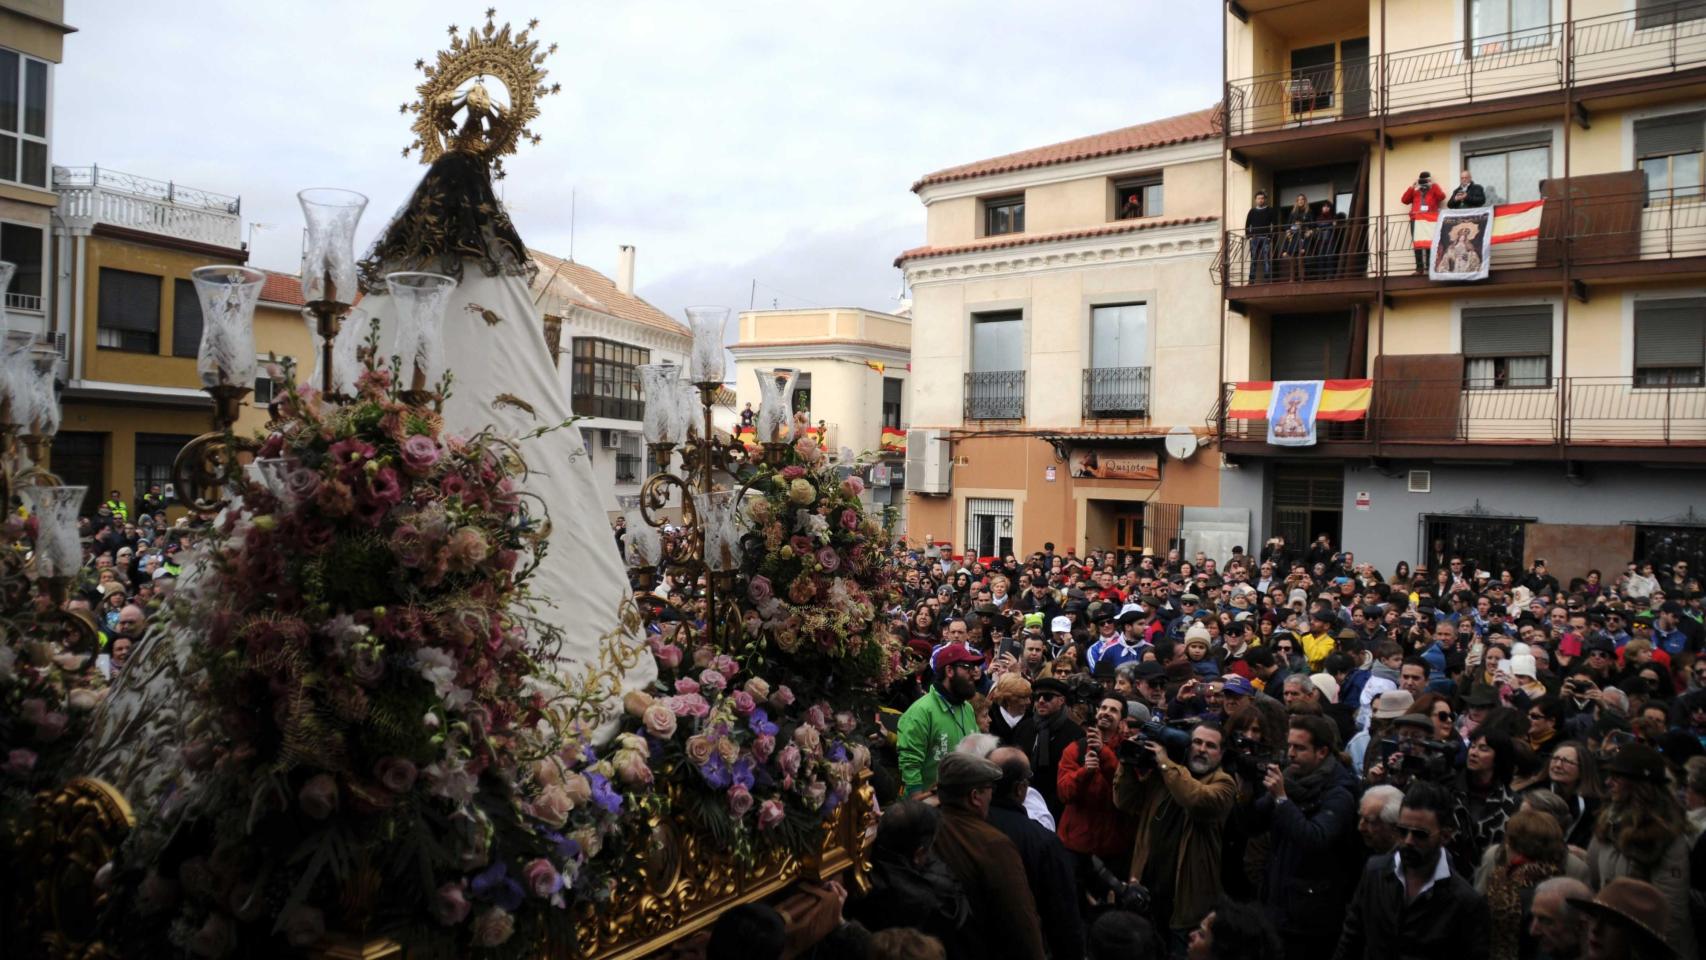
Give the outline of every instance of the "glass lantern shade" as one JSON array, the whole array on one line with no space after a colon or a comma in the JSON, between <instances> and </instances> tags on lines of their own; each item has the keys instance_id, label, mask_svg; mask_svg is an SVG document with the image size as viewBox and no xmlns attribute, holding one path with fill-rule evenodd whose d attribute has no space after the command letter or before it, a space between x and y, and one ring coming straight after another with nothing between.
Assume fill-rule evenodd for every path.
<instances>
[{"instance_id":1,"label":"glass lantern shade","mask_svg":"<svg viewBox=\"0 0 1706 960\"><path fill-rule=\"evenodd\" d=\"M387 275L385 279L396 310L396 353L401 358L404 383L414 385L408 389L426 389L441 378L444 368L442 325L456 281L445 275L420 272L395 272Z\"/></svg>"},{"instance_id":2,"label":"glass lantern shade","mask_svg":"<svg viewBox=\"0 0 1706 960\"><path fill-rule=\"evenodd\" d=\"M354 301L357 290L357 269L354 244L356 229L368 200L364 195L351 191L333 188L313 188L298 192L298 198L306 220L307 235L301 270L301 283L304 300L310 304L322 301L348 305Z\"/></svg>"},{"instance_id":3,"label":"glass lantern shade","mask_svg":"<svg viewBox=\"0 0 1706 960\"><path fill-rule=\"evenodd\" d=\"M5 426L20 432L28 432L35 418L34 409L35 402L33 362L28 349L6 349L0 356L0 401L2 401Z\"/></svg>"},{"instance_id":4,"label":"glass lantern shade","mask_svg":"<svg viewBox=\"0 0 1706 960\"><path fill-rule=\"evenodd\" d=\"M727 572L739 567L742 553L737 510L737 496L736 491L695 492L694 499L696 514L704 536L704 561L712 572Z\"/></svg>"},{"instance_id":5,"label":"glass lantern shade","mask_svg":"<svg viewBox=\"0 0 1706 960\"><path fill-rule=\"evenodd\" d=\"M679 368L670 362L639 365L637 369L645 402L643 410L642 431L646 444L679 443L683 438L684 426L680 418L676 392L679 381Z\"/></svg>"},{"instance_id":6,"label":"glass lantern shade","mask_svg":"<svg viewBox=\"0 0 1706 960\"><path fill-rule=\"evenodd\" d=\"M29 397L26 428L31 433L51 438L57 434L61 424L62 410L55 392L55 375L58 357L52 350L21 351L25 380L23 386Z\"/></svg>"},{"instance_id":7,"label":"glass lantern shade","mask_svg":"<svg viewBox=\"0 0 1706 960\"><path fill-rule=\"evenodd\" d=\"M682 425L681 434L683 438L699 437L702 433L704 412L701 392L694 382L686 380L677 380L674 386L675 394L676 416Z\"/></svg>"},{"instance_id":8,"label":"glass lantern shade","mask_svg":"<svg viewBox=\"0 0 1706 960\"><path fill-rule=\"evenodd\" d=\"M10 319L5 306L6 297L9 293L11 284L16 272L16 264L0 259L0 340L4 339L10 328Z\"/></svg>"},{"instance_id":9,"label":"glass lantern shade","mask_svg":"<svg viewBox=\"0 0 1706 960\"><path fill-rule=\"evenodd\" d=\"M87 486L24 486L17 491L31 517L37 520L38 527L34 545L34 571L36 576L47 578L75 576L81 567L82 551L77 528L77 516L82 506Z\"/></svg>"},{"instance_id":10,"label":"glass lantern shade","mask_svg":"<svg viewBox=\"0 0 1706 960\"><path fill-rule=\"evenodd\" d=\"M233 265L216 265L194 269L191 274L202 308L203 326L197 362L198 373L204 388L224 386L252 386L257 372L256 348L253 330L253 317L265 274L257 269Z\"/></svg>"},{"instance_id":11,"label":"glass lantern shade","mask_svg":"<svg viewBox=\"0 0 1706 960\"><path fill-rule=\"evenodd\" d=\"M653 568L662 560L662 545L660 531L647 523L642 510L636 506L625 511L626 524L624 537L628 566L632 568Z\"/></svg>"},{"instance_id":12,"label":"glass lantern shade","mask_svg":"<svg viewBox=\"0 0 1706 960\"><path fill-rule=\"evenodd\" d=\"M797 371L790 368L756 369L760 389L761 403L756 420L757 426L757 438L761 443L786 442L792 440L793 426L792 407L795 388L797 384Z\"/></svg>"},{"instance_id":13,"label":"glass lantern shade","mask_svg":"<svg viewBox=\"0 0 1706 960\"><path fill-rule=\"evenodd\" d=\"M729 308L717 306L692 306L685 308L692 334L692 345L689 359L688 380L694 383L722 383L725 373L725 356L724 333L731 312Z\"/></svg>"}]
</instances>

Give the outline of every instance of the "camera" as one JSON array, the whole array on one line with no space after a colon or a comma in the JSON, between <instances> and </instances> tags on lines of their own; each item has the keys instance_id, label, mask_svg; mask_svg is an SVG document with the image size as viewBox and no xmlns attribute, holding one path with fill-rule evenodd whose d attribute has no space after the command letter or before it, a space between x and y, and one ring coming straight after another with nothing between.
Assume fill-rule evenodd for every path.
<instances>
[{"instance_id":1,"label":"camera","mask_svg":"<svg viewBox=\"0 0 1706 960\"><path fill-rule=\"evenodd\" d=\"M1190 744L1190 734L1180 726L1152 718L1141 725L1136 736L1122 741L1117 748L1117 755L1120 762L1141 770L1152 770L1157 768L1156 760L1145 744L1155 742L1162 744L1169 758L1178 763L1184 763ZM1178 723L1190 723L1193 721L1181 721Z\"/></svg>"},{"instance_id":2,"label":"camera","mask_svg":"<svg viewBox=\"0 0 1706 960\"><path fill-rule=\"evenodd\" d=\"M1092 679L1084 677L1077 677L1069 682L1069 693L1067 699L1068 705L1095 705L1105 694L1101 684Z\"/></svg>"},{"instance_id":3,"label":"camera","mask_svg":"<svg viewBox=\"0 0 1706 960\"><path fill-rule=\"evenodd\" d=\"M1242 734L1235 734L1228 741L1226 755L1229 767L1251 778L1260 777L1270 765L1284 768L1287 764L1287 758L1282 754L1268 753L1262 740Z\"/></svg>"},{"instance_id":4,"label":"camera","mask_svg":"<svg viewBox=\"0 0 1706 960\"><path fill-rule=\"evenodd\" d=\"M1420 780L1434 782L1441 782L1450 778L1453 772L1453 759L1450 747L1442 740L1406 740L1386 739L1380 743L1381 755L1389 758L1386 762L1386 779L1396 785Z\"/></svg>"}]
</instances>

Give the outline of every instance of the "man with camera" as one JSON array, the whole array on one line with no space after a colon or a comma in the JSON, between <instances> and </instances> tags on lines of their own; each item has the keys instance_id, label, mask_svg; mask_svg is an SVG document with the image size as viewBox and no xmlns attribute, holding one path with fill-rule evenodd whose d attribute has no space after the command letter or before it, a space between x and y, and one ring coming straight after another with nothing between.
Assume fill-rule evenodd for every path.
<instances>
[{"instance_id":1,"label":"man with camera","mask_svg":"<svg viewBox=\"0 0 1706 960\"><path fill-rule=\"evenodd\" d=\"M1114 798L1114 779L1119 768L1118 751L1125 740L1126 699L1111 695L1103 697L1096 705L1093 724L1086 730L1084 738L1069 745L1062 755L1057 776L1058 795L1063 807L1058 833L1065 846L1082 860L1098 856L1118 876L1127 876L1135 829L1134 819L1116 806Z\"/></svg>"},{"instance_id":2,"label":"man with camera","mask_svg":"<svg viewBox=\"0 0 1706 960\"><path fill-rule=\"evenodd\" d=\"M1217 725L1202 722L1191 729L1182 762L1150 733L1123 742L1119 751L1120 766L1114 782L1114 801L1119 808L1138 817L1130 876L1148 889L1154 904L1152 915L1157 924L1170 928L1175 945L1182 944L1192 926L1209 910L1220 893L1221 848L1223 827L1238 798L1234 778L1221 768L1223 736Z\"/></svg>"},{"instance_id":3,"label":"man with camera","mask_svg":"<svg viewBox=\"0 0 1706 960\"><path fill-rule=\"evenodd\" d=\"M1432 180L1428 171L1422 171L1415 182L1407 188L1401 197L1401 202L1409 207L1413 242L1415 238L1417 217L1432 213L1436 213L1446 198L1445 190ZM1414 246L1414 252L1418 274L1426 274L1428 251L1420 246Z\"/></svg>"},{"instance_id":4,"label":"man with camera","mask_svg":"<svg viewBox=\"0 0 1706 960\"><path fill-rule=\"evenodd\" d=\"M1350 769L1338 759L1337 732L1332 722L1321 716L1295 716L1290 719L1287 748L1289 763L1285 770L1271 764L1263 779L1264 792L1256 799L1252 819L1256 827L1267 826L1272 840L1263 897L1270 916L1288 946L1287 954L1304 957L1328 956L1337 941L1349 878L1344 864L1355 860L1356 783Z\"/></svg>"}]
</instances>

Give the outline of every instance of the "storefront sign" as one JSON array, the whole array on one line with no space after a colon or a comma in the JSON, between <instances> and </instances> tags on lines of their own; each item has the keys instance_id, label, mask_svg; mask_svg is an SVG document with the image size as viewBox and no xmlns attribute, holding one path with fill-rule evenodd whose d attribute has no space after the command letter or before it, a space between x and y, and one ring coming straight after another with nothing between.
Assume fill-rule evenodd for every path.
<instances>
[{"instance_id":1,"label":"storefront sign","mask_svg":"<svg viewBox=\"0 0 1706 960\"><path fill-rule=\"evenodd\" d=\"M1071 452L1069 461L1072 478L1081 478L1158 481L1160 477L1157 454L1151 450L1093 449L1076 449Z\"/></svg>"}]
</instances>

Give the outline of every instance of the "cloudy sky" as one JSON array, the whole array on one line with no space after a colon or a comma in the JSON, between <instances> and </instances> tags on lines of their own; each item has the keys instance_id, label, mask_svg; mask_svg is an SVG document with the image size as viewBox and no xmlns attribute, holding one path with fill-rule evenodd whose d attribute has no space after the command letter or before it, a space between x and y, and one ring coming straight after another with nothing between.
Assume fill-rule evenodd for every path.
<instances>
[{"instance_id":1,"label":"cloudy sky","mask_svg":"<svg viewBox=\"0 0 1706 960\"><path fill-rule=\"evenodd\" d=\"M523 148L500 186L524 240L580 262L612 274L618 244L636 244L638 292L668 312L698 302L746 308L756 279L758 305L895 307L902 288L894 254L922 242L924 213L909 184L935 169L1209 106L1217 96L1219 4L1184 0L923 0L678 2L674 0L559 0L530 8L498 6L499 20L541 18L537 36L560 45L546 65L563 90L543 103L542 144ZM256 223L253 264L295 272L302 222L293 194L306 186L346 186L371 197L360 242L364 247L418 179L422 168L399 151L411 138L398 105L414 98L415 62L445 45L447 25L483 22L483 1L290 0L287 4L178 0L164 7L127 0L66 0L66 19L80 30L68 37L55 92L53 162L67 166L92 164L242 197L244 220Z\"/></svg>"}]
</instances>

